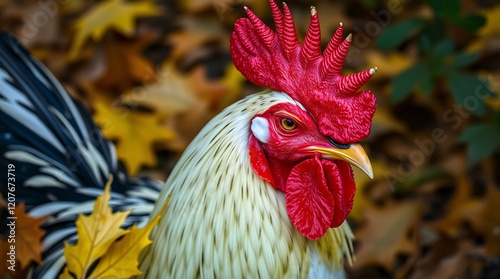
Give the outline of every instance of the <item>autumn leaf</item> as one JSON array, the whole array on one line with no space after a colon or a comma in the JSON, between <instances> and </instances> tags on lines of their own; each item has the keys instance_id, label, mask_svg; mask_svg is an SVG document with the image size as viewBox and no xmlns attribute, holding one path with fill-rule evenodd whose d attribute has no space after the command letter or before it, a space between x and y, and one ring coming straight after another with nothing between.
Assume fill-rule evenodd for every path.
<instances>
[{"instance_id":1,"label":"autumn leaf","mask_svg":"<svg viewBox=\"0 0 500 279\"><path fill-rule=\"evenodd\" d=\"M22 268L27 267L30 262L33 261L39 264L42 263L41 257L42 249L41 240L45 233L40 227L41 224L46 218L34 218L26 213L24 203L20 203L15 209L15 213L17 218L16 227L16 247L17 257L21 264Z\"/></svg>"},{"instance_id":2,"label":"autumn leaf","mask_svg":"<svg viewBox=\"0 0 500 279\"><path fill-rule=\"evenodd\" d=\"M156 159L153 146L154 143L171 141L175 139L176 135L175 131L166 129L161 124L162 119L155 114L143 112L138 112L130 108L121 106L117 102L112 99L101 94L93 94L95 95L92 99L95 112L94 119L101 127L103 135L108 139L117 141L116 145L118 158L123 161L131 175L135 175L139 171L141 166L154 166L156 163Z\"/></svg>"},{"instance_id":3,"label":"autumn leaf","mask_svg":"<svg viewBox=\"0 0 500 279\"><path fill-rule=\"evenodd\" d=\"M98 264L89 277L89 279L96 278L128 278L142 273L138 268L139 263L138 258L142 250L152 242L149 238L150 233L162 216L159 214L143 228L137 228L135 223L128 233L122 239L112 244L108 251L101 259ZM168 200L164 203L163 208L168 204ZM163 210L158 211L163 213Z\"/></svg>"},{"instance_id":4,"label":"autumn leaf","mask_svg":"<svg viewBox=\"0 0 500 279\"><path fill-rule=\"evenodd\" d=\"M112 41L105 44L106 70L99 78L96 82L96 86L102 89L119 93L123 93L129 90L135 86L156 81L156 75L153 64L142 56L141 51L154 40L153 34L146 34L140 38L132 40L122 39L118 41Z\"/></svg>"},{"instance_id":5,"label":"autumn leaf","mask_svg":"<svg viewBox=\"0 0 500 279\"><path fill-rule=\"evenodd\" d=\"M170 64L164 65L158 76L158 82L154 83L150 83L142 87L138 87L127 94L123 95L121 99L128 104L133 104L149 108L153 110L161 117L166 118L170 118L180 113L188 111L191 108L197 103L197 99L191 92L190 86L186 79Z\"/></svg>"},{"instance_id":6,"label":"autumn leaf","mask_svg":"<svg viewBox=\"0 0 500 279\"><path fill-rule=\"evenodd\" d=\"M115 240L128 232L120 228L131 211L119 212L113 214L111 208L108 204L110 199L110 187L112 180L111 178L106 185L103 195L98 197L94 205L93 213L88 216L80 215L76 222L78 238L77 244L72 245L65 242L64 254L67 264L67 270L78 278L84 278L95 261L104 256ZM64 274L61 278L66 278Z\"/></svg>"},{"instance_id":7,"label":"autumn leaf","mask_svg":"<svg viewBox=\"0 0 500 279\"><path fill-rule=\"evenodd\" d=\"M453 249L458 249L455 252L448 255L441 255L441 257L437 257L426 266L415 268L415 271L410 278L411 279L445 278L479 278L471 273L471 254L480 254L477 248L472 245L472 243L467 242L463 242L456 247L452 244L446 242L447 246L440 250ZM433 251L431 253L438 253L441 251Z\"/></svg>"},{"instance_id":8,"label":"autumn leaf","mask_svg":"<svg viewBox=\"0 0 500 279\"><path fill-rule=\"evenodd\" d=\"M485 238L485 244L487 252L491 255L496 256L500 256L500 213L498 209L500 202L500 191L496 186L490 185L487 188L486 196L478 211L474 212L466 212L468 219L473 225L475 229L483 234Z\"/></svg>"},{"instance_id":9,"label":"autumn leaf","mask_svg":"<svg viewBox=\"0 0 500 279\"><path fill-rule=\"evenodd\" d=\"M386 268L386 270L392 270L398 253L405 253L410 254L415 253L417 248L416 237L416 226L419 215L419 205L415 203L404 203L400 204L392 204L381 209L373 208L365 213L365 219L368 223L355 234L356 238L360 243L360 248L355 252L356 262L356 266L363 266L369 264L378 264Z\"/></svg>"},{"instance_id":10,"label":"autumn leaf","mask_svg":"<svg viewBox=\"0 0 500 279\"><path fill-rule=\"evenodd\" d=\"M446 214L441 218L434 222L434 227L441 232L450 237L455 238L458 236L463 228L463 224L472 213L478 213L482 203L482 200L473 197L473 187L469 180L463 175L457 178L455 193L447 208Z\"/></svg>"},{"instance_id":11,"label":"autumn leaf","mask_svg":"<svg viewBox=\"0 0 500 279\"><path fill-rule=\"evenodd\" d=\"M78 53L87 39L91 38L95 41L100 41L108 29L113 29L126 36L130 36L134 33L135 19L141 17L155 16L159 14L160 10L152 1L146 0L137 1L115 0L106 0L100 2L75 22L75 37L69 53L69 59L75 59Z\"/></svg>"},{"instance_id":12,"label":"autumn leaf","mask_svg":"<svg viewBox=\"0 0 500 279\"><path fill-rule=\"evenodd\" d=\"M368 186L377 181L385 180L386 175L389 170L383 163L377 161L373 161L372 164L374 178L372 179L366 175L363 171L356 167L353 167L354 177L355 175L356 187L357 189L354 198L353 208L349 214L349 218L360 222L363 220L363 216L364 212L370 210L374 206L370 199L367 195L366 191Z\"/></svg>"},{"instance_id":13,"label":"autumn leaf","mask_svg":"<svg viewBox=\"0 0 500 279\"><path fill-rule=\"evenodd\" d=\"M6 220L8 225L11 221L15 223L15 243L11 242L7 239L0 239L0 245L2 253L0 257L2 261L2 272L8 271L5 265L10 258L4 258L9 251L11 245L15 245L15 258L20 264L20 269L25 269L30 264L34 262L38 264L42 264L42 260L41 256L42 252L42 247L41 240L45 233L45 231L40 228L40 224L46 219L44 217L40 218L35 218L26 213L24 203L20 203L15 209L15 220ZM17 267L16 272L19 270Z\"/></svg>"},{"instance_id":14,"label":"autumn leaf","mask_svg":"<svg viewBox=\"0 0 500 279\"><path fill-rule=\"evenodd\" d=\"M156 215L144 228L137 228L136 225L129 229L125 230L120 228L131 211L112 213L112 209L109 205L110 195L110 186L112 182L112 176L104 189L103 195L98 197L95 204L93 213L87 216L80 215L76 222L78 238L78 242L74 245L65 244L64 254L67 264L59 279L82 278L129 278L135 275L142 274L138 268L138 261L140 253L146 246L150 244L149 234L156 225L161 217L161 214ZM88 274L91 267L94 266L97 260L100 260L92 271ZM169 199L163 204L163 210L168 203ZM121 240L117 240L122 236Z\"/></svg>"}]
</instances>

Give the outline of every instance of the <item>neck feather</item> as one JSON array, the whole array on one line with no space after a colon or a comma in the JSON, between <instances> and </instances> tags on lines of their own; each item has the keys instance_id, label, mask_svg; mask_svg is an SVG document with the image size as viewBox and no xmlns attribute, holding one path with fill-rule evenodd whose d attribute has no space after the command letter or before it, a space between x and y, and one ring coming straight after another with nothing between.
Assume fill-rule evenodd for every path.
<instances>
[{"instance_id":1,"label":"neck feather","mask_svg":"<svg viewBox=\"0 0 500 279\"><path fill-rule=\"evenodd\" d=\"M152 233L153 242L142 260L141 268L144 272L143 276L153 278L178 277L220 277L224 278L259 277L261 273L272 274L276 277L290 276L303 278L307 276L310 264L311 242L302 236L291 224L286 211L285 196L255 174L249 162L248 143L250 132L250 121L254 115L279 102L296 102L286 94L275 92L264 92L251 95L227 108L208 123L188 147L171 173L151 215L155 216L161 208L167 197L171 196L170 202L163 213L160 222ZM341 234L333 233L322 245L319 241L315 246L326 247L332 243L339 246L337 250L344 251L350 236L345 234L343 229L338 229ZM342 256L326 260L334 261L337 266Z\"/></svg>"}]
</instances>

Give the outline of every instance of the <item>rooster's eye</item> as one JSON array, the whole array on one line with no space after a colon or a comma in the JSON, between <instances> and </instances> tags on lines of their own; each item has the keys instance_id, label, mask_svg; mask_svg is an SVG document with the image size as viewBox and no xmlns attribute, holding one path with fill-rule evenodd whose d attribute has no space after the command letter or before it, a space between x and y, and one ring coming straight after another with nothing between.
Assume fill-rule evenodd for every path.
<instances>
[{"instance_id":1,"label":"rooster's eye","mask_svg":"<svg viewBox=\"0 0 500 279\"><path fill-rule=\"evenodd\" d=\"M281 125L284 129L289 131L295 129L297 127L296 123L292 120L288 118L282 118L281 121Z\"/></svg>"}]
</instances>

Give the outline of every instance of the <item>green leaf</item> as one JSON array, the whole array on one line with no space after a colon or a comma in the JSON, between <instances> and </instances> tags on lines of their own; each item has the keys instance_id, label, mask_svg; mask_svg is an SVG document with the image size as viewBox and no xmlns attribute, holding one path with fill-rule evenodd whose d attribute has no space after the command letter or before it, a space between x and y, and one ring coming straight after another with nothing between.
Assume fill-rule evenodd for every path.
<instances>
[{"instance_id":1,"label":"green leaf","mask_svg":"<svg viewBox=\"0 0 500 279\"><path fill-rule=\"evenodd\" d=\"M493 119L488 122L480 124L472 125L468 127L464 130L459 138L459 141L467 143L468 147L467 152L469 163L472 166L476 164L485 158L491 155L500 149L500 141L498 140L500 137L500 124L498 120L500 113L496 114L496 119Z\"/></svg>"},{"instance_id":2,"label":"green leaf","mask_svg":"<svg viewBox=\"0 0 500 279\"><path fill-rule=\"evenodd\" d=\"M420 50L421 53L424 54L424 55L429 53L432 47L432 38L430 33L425 31L427 31L427 29L423 29L425 30L418 36L418 46Z\"/></svg>"},{"instance_id":3,"label":"green leaf","mask_svg":"<svg viewBox=\"0 0 500 279\"><path fill-rule=\"evenodd\" d=\"M468 74L453 72L451 72L448 77L448 81L449 87L456 102L464 106L468 110L472 113L478 115L484 115L485 111L485 107L484 100L485 97L493 95L493 93L487 82L483 79L478 76L472 74Z\"/></svg>"},{"instance_id":4,"label":"green leaf","mask_svg":"<svg viewBox=\"0 0 500 279\"><path fill-rule=\"evenodd\" d=\"M394 102L398 102L402 100L410 94L420 80L421 76L423 75L426 70L425 64L423 62L419 62L412 66L395 77L392 83L391 100Z\"/></svg>"},{"instance_id":5,"label":"green leaf","mask_svg":"<svg viewBox=\"0 0 500 279\"><path fill-rule=\"evenodd\" d=\"M475 14L471 14L461 18L458 22L458 23L461 27L467 31L472 32L474 32L483 26L486 22L486 20L483 16Z\"/></svg>"},{"instance_id":6,"label":"green leaf","mask_svg":"<svg viewBox=\"0 0 500 279\"><path fill-rule=\"evenodd\" d=\"M443 18L449 21L454 21L458 19L460 15L461 9L461 1L459 0L428 0L429 5L431 6L435 13L438 17Z\"/></svg>"},{"instance_id":7,"label":"green leaf","mask_svg":"<svg viewBox=\"0 0 500 279\"><path fill-rule=\"evenodd\" d=\"M468 52L462 52L455 56L455 57L453 61L450 66L454 68L459 68L468 66L475 62L480 56L480 53L478 52L466 53Z\"/></svg>"},{"instance_id":8,"label":"green leaf","mask_svg":"<svg viewBox=\"0 0 500 279\"><path fill-rule=\"evenodd\" d=\"M384 50L395 48L401 45L403 42L426 26L427 20L420 18L413 18L411 19L405 20L397 23L392 26L387 28L381 33L376 42L377 48Z\"/></svg>"},{"instance_id":9,"label":"green leaf","mask_svg":"<svg viewBox=\"0 0 500 279\"><path fill-rule=\"evenodd\" d=\"M450 39L443 39L434 46L432 55L437 58L443 58L453 53L455 46L454 42Z\"/></svg>"}]
</instances>

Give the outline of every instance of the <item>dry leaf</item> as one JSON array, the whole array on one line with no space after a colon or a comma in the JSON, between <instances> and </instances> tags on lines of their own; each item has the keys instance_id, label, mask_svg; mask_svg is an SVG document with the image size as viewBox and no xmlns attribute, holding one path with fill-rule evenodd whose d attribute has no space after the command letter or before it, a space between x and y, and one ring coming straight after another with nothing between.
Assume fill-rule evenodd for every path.
<instances>
[{"instance_id":1,"label":"dry leaf","mask_svg":"<svg viewBox=\"0 0 500 279\"><path fill-rule=\"evenodd\" d=\"M106 69L104 73L96 82L96 86L101 89L121 93L125 92L138 85L148 82L152 82L156 81L156 75L153 64L141 55L141 51L154 40L154 35L146 35L138 39L126 41L124 40L107 42L105 45L106 65Z\"/></svg>"},{"instance_id":2,"label":"dry leaf","mask_svg":"<svg viewBox=\"0 0 500 279\"><path fill-rule=\"evenodd\" d=\"M373 208L365 213L365 219L368 223L355 234L360 243L360 247L355 254L356 259L355 266L363 266L369 264L378 264L382 266L387 270L392 270L398 253L412 254L417 250L416 231L416 227L419 216L419 208L418 204L412 203L405 203L401 204L391 204L382 209Z\"/></svg>"},{"instance_id":3,"label":"dry leaf","mask_svg":"<svg viewBox=\"0 0 500 279\"><path fill-rule=\"evenodd\" d=\"M464 242L458 246L458 250L453 253L442 257L431 263L431 266L421 267L416 268L410 279L444 278L478 278L477 274L472 274L471 265L471 253L476 252L478 249L468 242Z\"/></svg>"},{"instance_id":4,"label":"dry leaf","mask_svg":"<svg viewBox=\"0 0 500 279\"><path fill-rule=\"evenodd\" d=\"M472 186L468 178L467 178L462 175L457 178L458 182L456 186L455 194L448 207L447 212L444 217L437 220L434 224L435 228L448 236L454 238L458 236L461 230L463 230L463 225L467 218L467 216L476 215L479 211L482 201L482 200L473 198L472 193Z\"/></svg>"},{"instance_id":5,"label":"dry leaf","mask_svg":"<svg viewBox=\"0 0 500 279\"><path fill-rule=\"evenodd\" d=\"M135 88L133 91L127 94L123 95L121 99L128 104L133 104L149 108L155 111L161 118L170 118L182 112L185 112L194 106L197 100L190 91L191 91L190 86L183 76L170 64L166 64L158 75L158 82L146 84L145 86Z\"/></svg>"},{"instance_id":6,"label":"dry leaf","mask_svg":"<svg viewBox=\"0 0 500 279\"><path fill-rule=\"evenodd\" d=\"M98 197L95 203L93 212L88 216L80 215L76 221L76 225L78 237L77 243L73 245L65 243L64 254L67 264L68 271L76 276L76 278L84 278L94 262L106 254L109 248L115 240L128 232L120 228L131 211L112 213L112 209L108 205L110 198L110 187L112 180L111 178L107 183L102 196ZM71 278L63 274L60 278Z\"/></svg>"},{"instance_id":7,"label":"dry leaf","mask_svg":"<svg viewBox=\"0 0 500 279\"><path fill-rule=\"evenodd\" d=\"M16 248L17 258L21 264L21 268L25 268L32 261L41 264L42 262L41 257L42 249L41 240L45 232L40 227L40 225L46 218L35 218L27 214L23 202L16 207L15 212L17 218L16 223Z\"/></svg>"},{"instance_id":8,"label":"dry leaf","mask_svg":"<svg viewBox=\"0 0 500 279\"><path fill-rule=\"evenodd\" d=\"M221 37L222 31L216 27L204 25L198 21L189 18L182 21L183 29L168 35L166 39L169 45L172 45L171 59L175 61L181 59L182 59L190 53L199 52L202 47L207 44L218 43L227 38Z\"/></svg>"},{"instance_id":9,"label":"dry leaf","mask_svg":"<svg viewBox=\"0 0 500 279\"><path fill-rule=\"evenodd\" d=\"M159 8L151 1L147 0L137 1L115 0L105 0L97 4L89 11L76 21L75 25L76 33L69 55L69 59L75 59L86 40L91 37L94 41L100 41L105 33L110 29L114 29L122 34L130 37L134 33L135 19L140 17L157 16L160 12Z\"/></svg>"},{"instance_id":10,"label":"dry leaf","mask_svg":"<svg viewBox=\"0 0 500 279\"><path fill-rule=\"evenodd\" d=\"M500 256L500 211L497 209L500 204L500 191L494 185L488 185L486 196L478 211L474 212L466 212L470 221L473 225L475 229L483 234L485 238L486 251L491 255L496 256Z\"/></svg>"},{"instance_id":11,"label":"dry leaf","mask_svg":"<svg viewBox=\"0 0 500 279\"><path fill-rule=\"evenodd\" d=\"M142 165L153 166L157 163L153 147L153 144L159 142L168 142L174 140L176 136L176 132L172 130L167 130L161 124L162 119L153 113L137 112L130 108L121 106L116 102L102 94L95 94L92 99L95 112L94 119L101 128L103 134L107 139L117 141L116 145L118 158L124 163L131 175L136 175Z\"/></svg>"},{"instance_id":12,"label":"dry leaf","mask_svg":"<svg viewBox=\"0 0 500 279\"><path fill-rule=\"evenodd\" d=\"M24 203L20 203L15 209L15 215L16 219L9 219L5 220L7 229L11 229L8 225L12 222L14 222L15 228L15 238L0 239L0 245L2 253L0 257L2 264L1 273L9 272L8 271L7 267L13 265L6 261L11 260L7 254L10 251L11 245L15 245L15 250L16 270L13 274L22 273L21 270L25 269L30 263L34 262L38 264L42 264L42 260L41 256L42 252L42 247L41 240L45 233L40 227L40 225L46 218L35 218L26 213ZM16 242L12 242L13 239Z\"/></svg>"},{"instance_id":13,"label":"dry leaf","mask_svg":"<svg viewBox=\"0 0 500 279\"><path fill-rule=\"evenodd\" d=\"M353 207L351 211L348 216L349 218L360 222L363 220L364 212L373 209L373 203L367 195L367 186L372 184L375 181L385 180L385 176L389 170L383 163L376 161L372 161L372 165L374 177L373 180L369 177L362 171L358 167L353 167L357 190L354 199Z\"/></svg>"}]
</instances>

